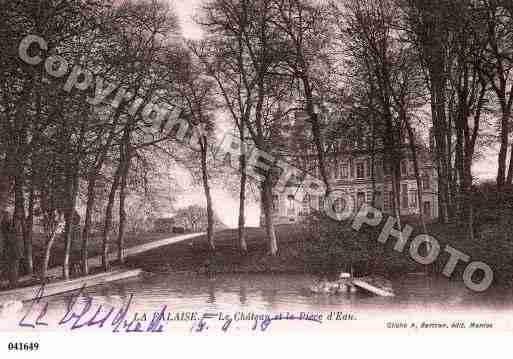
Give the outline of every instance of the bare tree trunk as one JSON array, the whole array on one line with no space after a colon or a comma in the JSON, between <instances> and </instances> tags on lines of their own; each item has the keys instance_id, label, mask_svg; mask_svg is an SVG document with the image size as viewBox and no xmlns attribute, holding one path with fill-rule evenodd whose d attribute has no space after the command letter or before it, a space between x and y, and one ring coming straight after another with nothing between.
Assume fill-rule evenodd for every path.
<instances>
[{"instance_id":1,"label":"bare tree trunk","mask_svg":"<svg viewBox=\"0 0 513 359\"><path fill-rule=\"evenodd\" d=\"M464 199L466 192L464 181L464 165L463 142L463 129L461 125L462 119L459 119L457 128L456 129L456 143L455 164L456 172L458 176L455 182L459 179L459 185L457 188L456 209L455 218L460 221L463 221L465 216L464 213Z\"/></svg>"},{"instance_id":2,"label":"bare tree trunk","mask_svg":"<svg viewBox=\"0 0 513 359\"><path fill-rule=\"evenodd\" d=\"M370 172L371 178L371 184L372 192L371 205L374 209L376 206L376 182L375 165L376 165L374 144L372 145L371 154L371 174Z\"/></svg>"},{"instance_id":3,"label":"bare tree trunk","mask_svg":"<svg viewBox=\"0 0 513 359\"><path fill-rule=\"evenodd\" d=\"M445 109L446 103L444 99L443 118L447 120L444 123L445 142L444 163L446 176L445 177L446 188L447 194L446 193L447 213L447 221L450 221L454 217L456 198L458 192L456 179L455 177L457 174L455 169L456 167L456 160L453 168L453 146L452 142L453 134L453 119L445 113Z\"/></svg>"},{"instance_id":4,"label":"bare tree trunk","mask_svg":"<svg viewBox=\"0 0 513 359\"><path fill-rule=\"evenodd\" d=\"M512 186L513 184L513 143L511 146L510 156L508 173L506 181L506 183L508 186Z\"/></svg>"},{"instance_id":5,"label":"bare tree trunk","mask_svg":"<svg viewBox=\"0 0 513 359\"><path fill-rule=\"evenodd\" d=\"M266 175L262 185L261 198L264 209L265 223L267 237L269 248L269 255L274 256L276 255L278 250L277 245L277 240L275 232L272 214L272 174L270 170ZM262 150L265 149L263 117L263 107L266 89L264 85L264 75L259 74L258 83L258 91L256 108L255 113L255 118L257 133L256 141L257 148Z\"/></svg>"},{"instance_id":6,"label":"bare tree trunk","mask_svg":"<svg viewBox=\"0 0 513 359\"><path fill-rule=\"evenodd\" d=\"M88 256L88 251L89 239L91 227L92 217L96 196L95 195L96 175L92 175L89 179L88 184L88 189L85 219L83 232L82 237L82 248L81 252L82 262L82 271L84 275L89 275Z\"/></svg>"},{"instance_id":7,"label":"bare tree trunk","mask_svg":"<svg viewBox=\"0 0 513 359\"><path fill-rule=\"evenodd\" d=\"M208 172L207 160L208 146L208 142L207 138L203 136L203 139L199 139L201 151L201 162L202 180L206 199L207 215L207 239L211 250L215 250L214 227L214 215L211 191L209 183Z\"/></svg>"},{"instance_id":8,"label":"bare tree trunk","mask_svg":"<svg viewBox=\"0 0 513 359\"><path fill-rule=\"evenodd\" d=\"M127 218L125 207L126 203L126 177L122 176L119 194L119 223L118 227L117 250L117 258L120 264L124 264L125 260L124 251L124 240Z\"/></svg>"},{"instance_id":9,"label":"bare tree trunk","mask_svg":"<svg viewBox=\"0 0 513 359\"><path fill-rule=\"evenodd\" d=\"M465 196L465 208L467 211L467 223L469 236L472 241L475 237L474 222L474 212L472 176L471 170L472 162L472 153L464 159L464 176L463 180L465 192L464 194Z\"/></svg>"},{"instance_id":10,"label":"bare tree trunk","mask_svg":"<svg viewBox=\"0 0 513 359\"><path fill-rule=\"evenodd\" d=\"M82 239L82 268L84 276L89 274L88 257L88 249L91 227L92 218L96 197L95 188L97 180L97 177L102 168L110 147L116 135L116 127L123 109L123 105L115 112L113 125L108 138L102 150L97 155L94 169L89 173L88 184L88 191L86 209L86 214Z\"/></svg>"},{"instance_id":11,"label":"bare tree trunk","mask_svg":"<svg viewBox=\"0 0 513 359\"><path fill-rule=\"evenodd\" d=\"M423 234L428 234L427 228L424 216L422 202L422 193L423 189L422 183L422 179L420 174L418 158L417 154L416 141L412 127L407 118L405 119L406 128L408 133L413 162L414 166L414 172L416 180L417 186L417 199L419 210L419 219L421 223ZM431 244L427 242L427 251L430 252L431 250ZM430 270L427 266L425 267L426 273Z\"/></svg>"},{"instance_id":12,"label":"bare tree trunk","mask_svg":"<svg viewBox=\"0 0 513 359\"><path fill-rule=\"evenodd\" d=\"M449 184L447 180L449 176L449 171L445 154L445 145L443 149L438 150L440 158L438 162L438 178L439 184L438 189L440 191L438 192L441 212L441 217L442 223L449 223ZM442 137L437 143L445 143L443 136L439 136Z\"/></svg>"},{"instance_id":13,"label":"bare tree trunk","mask_svg":"<svg viewBox=\"0 0 513 359\"><path fill-rule=\"evenodd\" d=\"M76 177L76 173L69 173L66 186L66 200L67 204L65 210L65 225L64 232L65 250L63 262L63 276L64 280L68 280L70 277L70 255L72 244L72 239L73 219L75 211L76 197L78 190L78 178Z\"/></svg>"},{"instance_id":14,"label":"bare tree trunk","mask_svg":"<svg viewBox=\"0 0 513 359\"><path fill-rule=\"evenodd\" d=\"M16 242L16 246L23 241L24 247L25 249L28 244L26 241L26 226L24 190L24 179L23 168L20 168L21 165L17 165L17 174L14 182L15 186L14 191L15 197L13 222L14 224L14 236L13 238ZM21 257L24 257L25 251L21 252L17 251ZM25 258L17 258L17 260L21 260L22 263L25 263Z\"/></svg>"},{"instance_id":15,"label":"bare tree trunk","mask_svg":"<svg viewBox=\"0 0 513 359\"><path fill-rule=\"evenodd\" d=\"M56 238L62 223L60 223L61 219L59 215L57 223L53 223L53 218L49 218L50 214L46 214L47 218L45 221L47 222L45 226L46 228L46 234L47 240L44 253L43 264L41 270L41 281L46 282L47 275L49 264L51 252Z\"/></svg>"},{"instance_id":16,"label":"bare tree trunk","mask_svg":"<svg viewBox=\"0 0 513 359\"><path fill-rule=\"evenodd\" d=\"M469 205L468 212L468 225L469 237L472 242L475 238L474 221L474 211L472 199L470 198L469 202L468 200Z\"/></svg>"},{"instance_id":17,"label":"bare tree trunk","mask_svg":"<svg viewBox=\"0 0 513 359\"><path fill-rule=\"evenodd\" d=\"M5 164L1 164L0 169L0 215L4 215L1 213L6 210L10 193L10 177L4 173L5 169L4 168Z\"/></svg>"},{"instance_id":18,"label":"bare tree trunk","mask_svg":"<svg viewBox=\"0 0 513 359\"><path fill-rule=\"evenodd\" d=\"M307 106L307 111L309 115L312 128L312 134L314 139L314 143L316 147L319 164L320 173L325 187L325 191L326 199L332 191L327 169L326 167L326 163L324 146L322 142L322 136L319 115L315 111L313 100L313 95L309 80L305 77L302 79L304 87Z\"/></svg>"},{"instance_id":19,"label":"bare tree trunk","mask_svg":"<svg viewBox=\"0 0 513 359\"><path fill-rule=\"evenodd\" d=\"M437 161L438 181L438 194L440 214L439 218L442 223L449 223L448 210L448 188L445 173L445 171L441 168L444 167L442 160Z\"/></svg>"},{"instance_id":20,"label":"bare tree trunk","mask_svg":"<svg viewBox=\"0 0 513 359\"><path fill-rule=\"evenodd\" d=\"M445 111L446 100L445 89L446 78L444 74L443 68L445 60L445 56L441 50L436 47L433 49L430 44L426 43L427 39L423 39L420 45L424 47L423 53L427 53L431 51L439 55L433 58L434 61L427 62L427 69L429 73L429 86L431 98L431 108L433 127L433 131L435 142L435 156L438 178L438 196L439 218L442 223L448 223L449 219L448 209L449 201L449 186L448 179L449 177L447 161L447 119ZM421 17L428 16L424 13Z\"/></svg>"},{"instance_id":21,"label":"bare tree trunk","mask_svg":"<svg viewBox=\"0 0 513 359\"><path fill-rule=\"evenodd\" d=\"M102 238L103 243L102 248L102 264L104 271L110 270L109 257L109 245L110 237L112 229L112 222L113 210L115 198L116 193L119 186L121 165L119 165L114 176L110 191L107 205L105 215L104 226Z\"/></svg>"},{"instance_id":22,"label":"bare tree trunk","mask_svg":"<svg viewBox=\"0 0 513 359\"><path fill-rule=\"evenodd\" d=\"M501 121L500 149L499 151L498 162L497 187L499 191L502 190L506 181L506 167L507 153L509 145L509 119L510 115L507 111L503 111L503 115Z\"/></svg>"},{"instance_id":23,"label":"bare tree trunk","mask_svg":"<svg viewBox=\"0 0 513 359\"><path fill-rule=\"evenodd\" d=\"M247 245L245 235L245 207L246 193L247 171L247 165L246 150L247 152L244 129L244 125L243 122L239 128L242 152L240 158L240 182L239 205L238 232L239 249L242 254L247 254Z\"/></svg>"},{"instance_id":24,"label":"bare tree trunk","mask_svg":"<svg viewBox=\"0 0 513 359\"><path fill-rule=\"evenodd\" d=\"M397 222L398 228L400 231L402 229L401 222L401 216L400 205L401 207L400 198L401 193L400 176L397 172L401 172L399 171L393 166L392 171L392 178L393 196L394 214L396 218Z\"/></svg>"},{"instance_id":25,"label":"bare tree trunk","mask_svg":"<svg viewBox=\"0 0 513 359\"><path fill-rule=\"evenodd\" d=\"M278 251L277 241L272 214L272 185L270 175L269 173L263 183L262 194L262 202L264 211L265 221L265 227L268 241L269 251L270 256L276 256Z\"/></svg>"},{"instance_id":26,"label":"bare tree trunk","mask_svg":"<svg viewBox=\"0 0 513 359\"><path fill-rule=\"evenodd\" d=\"M9 286L14 289L17 286L19 277L19 260L18 241L16 235L16 231L14 227L13 215L12 217L8 211L2 210L0 213L0 231L3 237L5 245L5 249L4 249L8 264L8 272Z\"/></svg>"},{"instance_id":27,"label":"bare tree trunk","mask_svg":"<svg viewBox=\"0 0 513 359\"><path fill-rule=\"evenodd\" d=\"M427 229L424 216L422 205L422 181L420 173L417 153L416 142L413 130L409 122L405 117L405 123L409 138L410 146L410 150L411 150L414 167L414 172L416 180L417 186L417 198L419 209L419 219L421 222L422 229L424 234L427 234Z\"/></svg>"},{"instance_id":28,"label":"bare tree trunk","mask_svg":"<svg viewBox=\"0 0 513 359\"><path fill-rule=\"evenodd\" d=\"M371 123L371 173L372 197L371 204L372 208L376 208L376 131L374 118ZM371 231L369 231L368 236L368 243L370 247L369 252L371 255L369 259L369 263L368 268L369 271L374 271L376 267L376 259L378 258L377 247L377 243L372 237L373 235ZM383 196L385 191L385 186L383 186ZM382 206L379 210L383 210ZM351 266L351 270L353 269Z\"/></svg>"},{"instance_id":29,"label":"bare tree trunk","mask_svg":"<svg viewBox=\"0 0 513 359\"><path fill-rule=\"evenodd\" d=\"M65 250L62 267L64 280L68 280L70 276L69 265L70 256L71 240L72 215L72 211L66 208L64 234Z\"/></svg>"},{"instance_id":30,"label":"bare tree trunk","mask_svg":"<svg viewBox=\"0 0 513 359\"><path fill-rule=\"evenodd\" d=\"M43 282L46 281L47 274L49 263L52 248L56 237L57 237L57 233L55 231L48 239L45 248L45 250L43 262L41 274L41 280L42 278Z\"/></svg>"},{"instance_id":31,"label":"bare tree trunk","mask_svg":"<svg viewBox=\"0 0 513 359\"><path fill-rule=\"evenodd\" d=\"M120 264L123 264L125 260L124 251L124 238L126 226L127 218L126 210L125 208L126 204L126 200L127 178L129 173L130 163L129 155L127 155L126 162L123 166L123 172L121 178L119 193L119 213L118 240L117 242L118 246L118 250L117 257Z\"/></svg>"},{"instance_id":32,"label":"bare tree trunk","mask_svg":"<svg viewBox=\"0 0 513 359\"><path fill-rule=\"evenodd\" d=\"M25 256L28 275L32 275L34 273L33 260L33 237L34 215L35 197L35 193L33 184L31 182L29 192L29 198L28 211L26 223L25 234L24 238L25 240Z\"/></svg>"}]
</instances>

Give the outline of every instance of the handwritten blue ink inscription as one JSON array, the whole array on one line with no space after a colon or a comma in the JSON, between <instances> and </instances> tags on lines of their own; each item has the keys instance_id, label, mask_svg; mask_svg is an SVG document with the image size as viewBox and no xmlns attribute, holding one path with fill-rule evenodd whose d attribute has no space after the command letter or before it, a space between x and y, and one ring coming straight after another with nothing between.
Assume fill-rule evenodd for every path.
<instances>
[{"instance_id":1,"label":"handwritten blue ink inscription","mask_svg":"<svg viewBox=\"0 0 513 359\"><path fill-rule=\"evenodd\" d=\"M129 319L129 311L134 295L130 295L127 301L120 307L106 307L103 305L96 305L93 298L85 292L86 284L77 291L72 292L71 296L66 301L66 312L57 323L57 325L67 327L71 330L75 330L87 327L96 327L101 328L108 327L114 333L124 332L129 333L151 333L164 331L164 325L161 320L168 306L163 306L160 312L163 315L154 316L152 320L147 324L142 323L133 319ZM26 312L18 323L20 327L33 328L50 325L46 320L48 308L48 302L42 303L42 299L44 296L44 284L38 291L36 297L30 302ZM38 311L35 305L42 305L42 308ZM35 316L35 320L29 320Z\"/></svg>"}]
</instances>

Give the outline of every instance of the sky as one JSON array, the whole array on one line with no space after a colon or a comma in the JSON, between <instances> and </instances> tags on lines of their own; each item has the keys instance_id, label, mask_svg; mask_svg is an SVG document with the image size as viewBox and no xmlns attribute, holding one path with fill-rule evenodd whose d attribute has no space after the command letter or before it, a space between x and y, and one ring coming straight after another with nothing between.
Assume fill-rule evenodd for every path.
<instances>
[{"instance_id":1,"label":"sky","mask_svg":"<svg viewBox=\"0 0 513 359\"><path fill-rule=\"evenodd\" d=\"M189 38L201 38L201 31L200 27L196 25L193 19L194 14L194 10L200 6L203 0L171 0L170 2L176 10L179 17L184 35Z\"/></svg>"},{"instance_id":2,"label":"sky","mask_svg":"<svg viewBox=\"0 0 513 359\"><path fill-rule=\"evenodd\" d=\"M189 38L201 38L201 28L194 22L193 18L195 10L200 6L203 1L201 0L170 0L171 4L173 5L177 12L180 20L184 35ZM485 156L481 159L475 162L473 168L473 175L480 180L487 180L495 178L497 171L497 162L498 148L492 148L485 151Z\"/></svg>"},{"instance_id":3,"label":"sky","mask_svg":"<svg viewBox=\"0 0 513 359\"><path fill-rule=\"evenodd\" d=\"M171 0L170 2L176 11L179 18L184 36L188 38L195 39L201 38L202 34L200 27L195 23L193 18L195 11L201 4L203 0ZM235 198L222 188L214 187L212 193L215 211L224 224L230 227L236 227L238 220L238 199ZM178 197L177 204L178 207L185 207L189 205L196 204L204 205L205 201L205 197L202 188L190 187L191 179L184 176L181 183L182 187L189 188L184 194ZM246 209L247 215L246 221L248 226L258 226L260 214L259 206L254 203L249 203Z\"/></svg>"}]
</instances>

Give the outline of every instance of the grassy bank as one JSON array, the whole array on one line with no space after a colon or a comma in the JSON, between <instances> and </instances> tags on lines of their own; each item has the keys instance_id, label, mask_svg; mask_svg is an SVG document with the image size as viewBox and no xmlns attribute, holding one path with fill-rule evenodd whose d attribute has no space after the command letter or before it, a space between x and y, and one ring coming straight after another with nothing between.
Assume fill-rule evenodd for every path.
<instances>
[{"instance_id":1,"label":"grassy bank","mask_svg":"<svg viewBox=\"0 0 513 359\"><path fill-rule=\"evenodd\" d=\"M435 224L428 225L428 232L439 241L441 248L440 256L434 265L428 267L418 264L410 258L408 241L402 254L392 249L396 241L391 238L385 246L378 242L379 230L364 230L355 232L345 224L336 229L326 228L337 241L326 246L326 232L322 241L302 225L290 225L276 226L280 253L275 257L268 256L264 230L259 228L247 228L248 255L242 256L236 248L237 230L226 230L216 233L216 251L213 255L208 246L204 237L170 245L129 258L128 265L154 272L279 273L307 273L328 274L353 267L358 274L374 273L392 277L414 272L428 272L432 275L440 274L450 256L444 250L445 246L449 245L470 256L472 261L483 261L491 266L495 274L494 285L510 285L513 273L513 243L499 238L492 240L477 239L473 241L469 240L463 227L457 224L445 225ZM466 265L459 264L450 280L459 280ZM415 229L410 239L420 233L420 226L413 225Z\"/></svg>"},{"instance_id":2,"label":"grassy bank","mask_svg":"<svg viewBox=\"0 0 513 359\"><path fill-rule=\"evenodd\" d=\"M511 231L497 224L487 227L485 235L476 236L474 240L469 239L464 226L456 224L443 225L434 223L428 225L428 233L437 239L441 247L440 257L433 265L428 267L420 265L412 260L409 253L409 241L401 254L394 250L396 240L391 237L385 245L377 241L381 227L373 229L365 227L357 233L345 223L316 223L312 225L284 225L276 227L279 249L278 255L274 257L268 256L264 230L260 228L247 228L248 255L242 255L237 249L237 229L222 230L216 233L216 252L212 253L204 236L168 245L128 258L126 262L128 266L154 272L237 273L315 273L321 275L328 275L353 268L357 274L381 274L389 278L415 272L428 272L434 275L441 273L450 256L443 250L447 244L470 256L471 261L481 261L491 265L495 275L494 285L509 286L513 277L513 243L509 240ZM130 247L170 237L175 234L152 234L132 235L127 238L126 245ZM60 240L55 246L51 262L52 267L61 265L63 245ZM90 249L90 256L99 255L101 250L101 238L92 238ZM35 242L36 269L43 250L42 241ZM459 263L451 279L460 280L465 265ZM410 240L421 233L419 224L410 223L415 228ZM78 247L74 251L75 258L79 253ZM111 249L116 250L114 242Z\"/></svg>"},{"instance_id":3,"label":"grassy bank","mask_svg":"<svg viewBox=\"0 0 513 359\"><path fill-rule=\"evenodd\" d=\"M210 249L204 236L178 243L173 244L137 255L128 259L127 264L131 266L155 272L169 271L178 272L201 272L210 271L218 273L300 273L305 272L304 245L308 238L305 232L300 227L289 225L276 227L280 248L278 256L274 257L268 256L264 230L260 228L247 228L247 236L248 254L243 257L237 249L237 229L224 230L216 233L216 250L214 255Z\"/></svg>"}]
</instances>

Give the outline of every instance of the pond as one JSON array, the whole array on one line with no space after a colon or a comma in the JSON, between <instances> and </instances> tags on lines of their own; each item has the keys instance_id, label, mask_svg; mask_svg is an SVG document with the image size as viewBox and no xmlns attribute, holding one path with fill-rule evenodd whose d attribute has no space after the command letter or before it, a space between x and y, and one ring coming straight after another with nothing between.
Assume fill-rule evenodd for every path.
<instances>
[{"instance_id":1,"label":"pond","mask_svg":"<svg viewBox=\"0 0 513 359\"><path fill-rule=\"evenodd\" d=\"M212 279L201 276L166 273L159 274L145 273L137 278L89 288L84 291L94 301L93 308L98 306L120 308L130 299L130 318L157 313L163 309L169 313L197 312L200 317L202 313L222 313L248 320L237 326L238 330L251 330L253 324L251 314L282 313L323 313L324 317L323 324L313 325L316 329L357 330L379 330L387 327L394 327L394 323L431 322L451 324L458 321L474 322L491 323L494 328L511 328L510 319L513 319L513 298L511 289L492 289L483 293L475 293L465 288L463 283L442 278L430 278L421 274L407 275L392 281L396 297L378 297L361 292L331 296L311 293L308 289L315 278L305 275L222 275ZM66 313L71 293L41 299L40 306L48 302L46 318L50 325L36 328L42 330L69 329L70 325L56 325ZM2 329L28 329L17 327L16 318L21 318L30 308L28 302L15 316L3 313ZM180 332L192 330L198 320L165 321L165 329ZM328 323L327 316L331 311L351 315L350 320ZM313 329L311 323L284 323L276 327L286 330L302 327ZM201 319L195 317L187 319Z\"/></svg>"}]
</instances>

